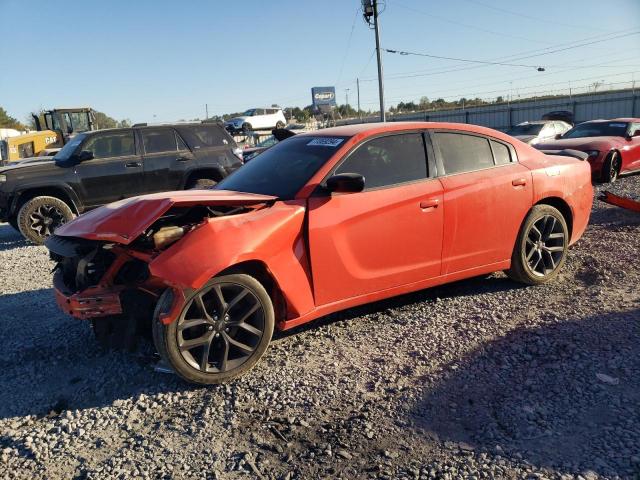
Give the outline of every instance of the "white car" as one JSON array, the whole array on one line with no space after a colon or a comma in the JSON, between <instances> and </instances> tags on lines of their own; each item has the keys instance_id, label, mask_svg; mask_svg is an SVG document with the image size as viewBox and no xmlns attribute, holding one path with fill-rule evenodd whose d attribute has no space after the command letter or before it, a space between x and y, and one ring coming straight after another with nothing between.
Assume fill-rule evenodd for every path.
<instances>
[{"instance_id":1,"label":"white car","mask_svg":"<svg viewBox=\"0 0 640 480\"><path fill-rule=\"evenodd\" d=\"M243 113L242 115L229 120L224 124L226 129L232 133L239 132L249 132L255 130L266 130L276 128L283 128L286 123L286 119L281 108L251 108Z\"/></svg>"},{"instance_id":2,"label":"white car","mask_svg":"<svg viewBox=\"0 0 640 480\"><path fill-rule=\"evenodd\" d=\"M573 127L564 121L554 120L540 120L542 121L523 122L509 129L506 133L530 145L534 145L556 139L567 131Z\"/></svg>"}]
</instances>

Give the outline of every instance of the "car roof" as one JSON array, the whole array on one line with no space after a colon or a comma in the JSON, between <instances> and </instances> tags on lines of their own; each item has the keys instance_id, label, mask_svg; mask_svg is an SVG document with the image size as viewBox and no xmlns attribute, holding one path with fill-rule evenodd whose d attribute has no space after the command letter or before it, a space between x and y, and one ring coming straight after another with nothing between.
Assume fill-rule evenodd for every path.
<instances>
[{"instance_id":1,"label":"car roof","mask_svg":"<svg viewBox=\"0 0 640 480\"><path fill-rule=\"evenodd\" d=\"M441 129L465 131L481 134L512 141L513 138L495 130L477 125L446 122L414 122L408 121L404 122L366 123L354 124L328 128L305 133L297 134L300 136L338 136L351 137L359 135L365 137L388 132L401 131L417 129Z\"/></svg>"},{"instance_id":2,"label":"car roof","mask_svg":"<svg viewBox=\"0 0 640 480\"><path fill-rule=\"evenodd\" d=\"M593 123L612 122L619 122L632 123L640 122L640 118L616 118L614 119L599 119L591 120L583 122L584 123Z\"/></svg>"},{"instance_id":3,"label":"car roof","mask_svg":"<svg viewBox=\"0 0 640 480\"><path fill-rule=\"evenodd\" d=\"M78 134L84 134L91 135L100 133L105 132L110 132L131 130L135 129L138 130L154 128L170 127L175 128L180 127L203 126L215 127L224 130L222 126L216 123L212 122L183 122L181 123L169 123L165 124L143 125L135 125L127 127L120 127L101 129L90 131L81 132Z\"/></svg>"}]
</instances>

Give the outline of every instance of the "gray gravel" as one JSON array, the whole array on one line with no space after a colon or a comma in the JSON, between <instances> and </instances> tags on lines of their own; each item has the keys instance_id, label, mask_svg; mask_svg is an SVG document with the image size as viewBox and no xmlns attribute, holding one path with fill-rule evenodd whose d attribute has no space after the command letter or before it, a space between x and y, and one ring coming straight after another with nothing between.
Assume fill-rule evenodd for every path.
<instances>
[{"instance_id":1,"label":"gray gravel","mask_svg":"<svg viewBox=\"0 0 640 480\"><path fill-rule=\"evenodd\" d=\"M473 279L336 314L276 338L264 361L246 377L227 385L208 388L188 386L174 376L153 371L156 358L150 349L132 355L99 350L86 323L62 315L57 309L50 286L50 264L44 247L26 246L7 224L0 226L0 478L266 478L287 479L330 478L523 478L552 479L639 478L640 464L640 216L596 201L590 226L584 238L572 250L562 275L550 285L524 289L500 274ZM640 176L623 178L612 188L616 193L638 195Z\"/></svg>"}]
</instances>

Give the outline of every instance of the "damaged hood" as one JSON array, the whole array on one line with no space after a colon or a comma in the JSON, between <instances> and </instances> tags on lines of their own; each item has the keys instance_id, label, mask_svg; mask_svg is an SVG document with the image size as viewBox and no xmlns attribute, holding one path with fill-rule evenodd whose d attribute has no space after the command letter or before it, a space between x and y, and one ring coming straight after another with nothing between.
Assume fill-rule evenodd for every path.
<instances>
[{"instance_id":1,"label":"damaged hood","mask_svg":"<svg viewBox=\"0 0 640 480\"><path fill-rule=\"evenodd\" d=\"M219 190L190 190L186 191L165 192L129 198L103 206L82 215L70 222L56 229L55 234L59 236L77 237L86 239L129 244L172 207L177 206L187 207L197 205L213 206L217 205L234 206L244 206L255 205L276 200L274 196Z\"/></svg>"}]
</instances>

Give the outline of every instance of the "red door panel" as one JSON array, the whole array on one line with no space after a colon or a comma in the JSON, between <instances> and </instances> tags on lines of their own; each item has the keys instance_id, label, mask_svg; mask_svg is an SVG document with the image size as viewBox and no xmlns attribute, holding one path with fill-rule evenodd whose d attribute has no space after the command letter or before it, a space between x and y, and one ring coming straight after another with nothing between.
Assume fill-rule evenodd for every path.
<instances>
[{"instance_id":1,"label":"red door panel","mask_svg":"<svg viewBox=\"0 0 640 480\"><path fill-rule=\"evenodd\" d=\"M440 179L444 188L444 223L442 269L442 275L510 259L519 228L532 203L532 180L530 170L517 163L477 171L448 176Z\"/></svg>"},{"instance_id":2,"label":"red door panel","mask_svg":"<svg viewBox=\"0 0 640 480\"><path fill-rule=\"evenodd\" d=\"M339 300L439 276L441 263L443 215L442 202L442 187L439 180L433 179L400 186L348 194L335 194L331 197L313 197L309 199L309 233L310 253L316 305L322 305Z\"/></svg>"}]
</instances>

